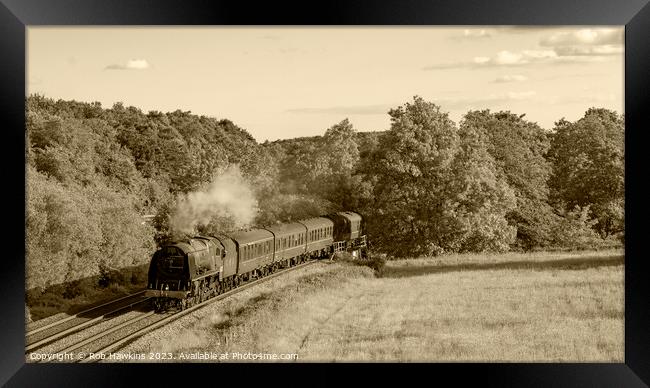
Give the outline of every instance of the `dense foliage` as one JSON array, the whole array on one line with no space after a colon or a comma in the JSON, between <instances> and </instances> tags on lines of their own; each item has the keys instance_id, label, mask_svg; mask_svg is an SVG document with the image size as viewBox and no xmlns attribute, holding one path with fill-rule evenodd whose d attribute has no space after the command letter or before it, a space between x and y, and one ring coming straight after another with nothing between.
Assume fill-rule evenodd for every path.
<instances>
[{"instance_id":1,"label":"dense foliage","mask_svg":"<svg viewBox=\"0 0 650 388\"><path fill-rule=\"evenodd\" d=\"M181 111L148 113L117 103L107 110L97 103L54 100L35 95L27 100L27 288L44 287L147 263L157 245L171 238L170 219L179 203L209 186L218 174L235 165L257 201L252 227L299 219L345 209L355 210L366 216L369 236L374 250L400 257L437 254L450 252L590 246L623 234L623 148L624 120L615 113L604 109L591 109L575 124L562 119L551 132L511 112L469 111L457 126L438 105L418 97L388 112L392 123L387 131L358 133L347 119L331 125L321 136L257 143L251 135L231 122ZM221 232L239 225L221 214L195 229L200 232ZM152 222L145 222L144 215L152 215Z\"/></svg>"},{"instance_id":2,"label":"dense foliage","mask_svg":"<svg viewBox=\"0 0 650 388\"><path fill-rule=\"evenodd\" d=\"M558 121L552 136L549 158L553 167L553 174L549 183L552 193L552 200L558 208L567 211L588 208L589 217L595 221L595 230L604 238L613 234L621 234L624 230L624 118L616 113L603 109L592 108L585 113L584 117L573 123L563 120Z\"/></svg>"}]
</instances>

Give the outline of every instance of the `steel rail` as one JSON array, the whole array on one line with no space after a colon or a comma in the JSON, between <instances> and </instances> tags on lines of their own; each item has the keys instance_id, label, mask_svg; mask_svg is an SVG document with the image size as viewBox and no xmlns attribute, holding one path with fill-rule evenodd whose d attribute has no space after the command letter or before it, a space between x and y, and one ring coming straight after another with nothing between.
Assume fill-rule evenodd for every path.
<instances>
[{"instance_id":1,"label":"steel rail","mask_svg":"<svg viewBox=\"0 0 650 388\"><path fill-rule=\"evenodd\" d=\"M123 310L132 309L136 305L143 303L151 298L146 298L146 299L138 301L111 311L98 317L90 319L72 327L49 336L35 342L31 343L25 347L25 352L26 354L34 350L53 342L70 334L81 330L97 322L105 319ZM76 318L82 318L81 316Z\"/></svg>"},{"instance_id":2,"label":"steel rail","mask_svg":"<svg viewBox=\"0 0 650 388\"><path fill-rule=\"evenodd\" d=\"M142 294L144 294L145 290L143 290L136 293L131 294L117 299L112 300L91 308L67 317L62 319L32 330L25 333L26 337L56 326L69 321L76 318L79 318L80 315L83 315L98 309L120 301Z\"/></svg>"},{"instance_id":3,"label":"steel rail","mask_svg":"<svg viewBox=\"0 0 650 388\"><path fill-rule=\"evenodd\" d=\"M312 260L305 263L279 271L253 281L245 283L232 290L230 290L191 307L173 314L137 331L94 352L96 354L109 353L138 338L149 332L165 325L207 305L214 302L225 299L249 288L267 281L281 275L319 262L318 260ZM81 363L96 362L100 359L94 358L86 358L76 361Z\"/></svg>"}]
</instances>

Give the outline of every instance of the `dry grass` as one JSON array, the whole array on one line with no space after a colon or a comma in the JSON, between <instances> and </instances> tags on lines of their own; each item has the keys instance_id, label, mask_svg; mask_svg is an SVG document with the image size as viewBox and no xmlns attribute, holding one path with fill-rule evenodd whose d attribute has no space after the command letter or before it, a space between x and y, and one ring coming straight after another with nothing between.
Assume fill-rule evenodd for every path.
<instances>
[{"instance_id":1,"label":"dry grass","mask_svg":"<svg viewBox=\"0 0 650 388\"><path fill-rule=\"evenodd\" d=\"M326 270L296 279L283 286L214 312L209 317L198 320L176 337L172 344L165 342L164 351L185 351L297 353L300 361L437 361L598 362L622 362L624 351L624 275L622 250L596 253L552 254L462 255L431 259L418 259L388 263L381 278L371 277L369 268L338 264L329 265Z\"/></svg>"}]
</instances>

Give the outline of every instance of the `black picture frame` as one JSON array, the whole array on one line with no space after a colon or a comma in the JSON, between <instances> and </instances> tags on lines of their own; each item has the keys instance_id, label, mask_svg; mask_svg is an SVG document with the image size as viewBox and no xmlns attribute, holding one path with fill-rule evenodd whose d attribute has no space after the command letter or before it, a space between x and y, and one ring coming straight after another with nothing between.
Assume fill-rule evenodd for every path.
<instances>
[{"instance_id":1,"label":"black picture frame","mask_svg":"<svg viewBox=\"0 0 650 388\"><path fill-rule=\"evenodd\" d=\"M343 377L338 372L346 372L362 379L387 375L408 382L416 371L429 382L448 381L460 384L470 381L497 386L589 386L624 387L647 386L650 382L650 305L644 247L645 222L650 214L645 199L644 180L648 123L644 108L649 107L650 83L650 7L647 0L554 0L428 1L406 0L397 1L267 2L256 4L232 1L174 0L0 0L0 71L3 150L0 157L2 161L4 238L0 287L3 303L0 324L2 351L0 358L0 383L10 386L118 386L145 380L148 386L159 384L180 386L195 385L198 374L212 386L222 384L263 384L268 377L300 384ZM625 25L626 210L625 317L625 362L618 364L592 364L580 363L558 364L399 364L387 369L376 364L332 365L306 365L315 372L296 377L292 365L198 365L194 364L166 365L44 365L24 364L24 315L25 247L19 243L25 236L23 219L25 199L25 61L26 27L38 25L539 25Z\"/></svg>"}]
</instances>

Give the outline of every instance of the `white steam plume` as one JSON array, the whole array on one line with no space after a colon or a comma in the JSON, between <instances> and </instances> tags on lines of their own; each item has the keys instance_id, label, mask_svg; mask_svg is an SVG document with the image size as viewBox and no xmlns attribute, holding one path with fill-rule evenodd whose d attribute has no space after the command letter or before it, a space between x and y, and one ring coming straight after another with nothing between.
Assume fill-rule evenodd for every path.
<instances>
[{"instance_id":1,"label":"white steam plume","mask_svg":"<svg viewBox=\"0 0 650 388\"><path fill-rule=\"evenodd\" d=\"M241 227L251 224L257 212L257 202L250 186L244 179L237 166L231 166L221 174L216 176L209 185L201 190L190 193L180 200L175 210L170 217L170 227L173 232L189 234L193 233L197 225L207 225L214 216L226 217L232 219L236 227Z\"/></svg>"}]
</instances>

